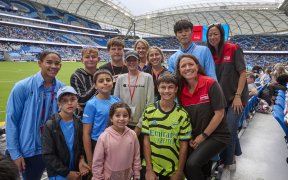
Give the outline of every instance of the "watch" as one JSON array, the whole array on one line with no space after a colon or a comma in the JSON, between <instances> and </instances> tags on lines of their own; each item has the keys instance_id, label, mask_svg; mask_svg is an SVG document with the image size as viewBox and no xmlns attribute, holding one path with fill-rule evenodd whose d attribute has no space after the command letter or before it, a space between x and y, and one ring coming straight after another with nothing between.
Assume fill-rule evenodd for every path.
<instances>
[{"instance_id":1,"label":"watch","mask_svg":"<svg viewBox=\"0 0 288 180\"><path fill-rule=\"evenodd\" d=\"M208 136L205 132L204 132L202 132L201 135L202 135L205 140Z\"/></svg>"}]
</instances>

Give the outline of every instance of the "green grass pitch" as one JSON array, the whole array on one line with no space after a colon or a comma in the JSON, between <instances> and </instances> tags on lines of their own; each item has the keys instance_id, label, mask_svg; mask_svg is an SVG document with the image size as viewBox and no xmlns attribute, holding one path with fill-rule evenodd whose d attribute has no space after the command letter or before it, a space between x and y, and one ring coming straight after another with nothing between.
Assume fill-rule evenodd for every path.
<instances>
[{"instance_id":1,"label":"green grass pitch","mask_svg":"<svg viewBox=\"0 0 288 180\"><path fill-rule=\"evenodd\" d=\"M5 117L7 100L11 90L16 82L40 71L40 69L37 63L38 62L0 62L0 122L1 122L5 121ZM61 69L58 74L56 78L68 85L70 84L70 77L71 75L77 68L84 67L82 63L80 62L63 62L62 65ZM103 63L98 63L98 67L99 66Z\"/></svg>"}]
</instances>

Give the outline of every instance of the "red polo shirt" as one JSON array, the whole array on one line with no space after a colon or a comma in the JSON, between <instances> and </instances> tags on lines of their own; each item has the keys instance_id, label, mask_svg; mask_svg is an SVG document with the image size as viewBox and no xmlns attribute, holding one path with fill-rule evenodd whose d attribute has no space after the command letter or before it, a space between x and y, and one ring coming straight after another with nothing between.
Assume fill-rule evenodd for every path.
<instances>
[{"instance_id":1,"label":"red polo shirt","mask_svg":"<svg viewBox=\"0 0 288 180\"><path fill-rule=\"evenodd\" d=\"M217 56L214 53L213 57L215 65L217 78L220 85L221 86L225 96L228 107L229 106L231 105L235 96L236 90L237 92L238 83L240 75L240 72L246 69L246 66L243 53L240 47L237 45L229 43L224 43L224 46L222 55L222 59L218 60ZM247 103L249 96L247 83L246 83L242 92L241 100L242 100L243 105L247 104Z\"/></svg>"},{"instance_id":2,"label":"red polo shirt","mask_svg":"<svg viewBox=\"0 0 288 180\"><path fill-rule=\"evenodd\" d=\"M210 122L214 115L214 111L226 108L226 101L221 88L217 82L213 78L206 76L198 75L198 83L192 95L189 91L188 86L185 82L181 92L180 98L182 105L188 113L190 117L190 119L192 126L192 131L193 139L204 131ZM230 139L230 133L227 126L226 118L224 118L218 126L210 136L212 138L223 143L228 144Z\"/></svg>"}]
</instances>

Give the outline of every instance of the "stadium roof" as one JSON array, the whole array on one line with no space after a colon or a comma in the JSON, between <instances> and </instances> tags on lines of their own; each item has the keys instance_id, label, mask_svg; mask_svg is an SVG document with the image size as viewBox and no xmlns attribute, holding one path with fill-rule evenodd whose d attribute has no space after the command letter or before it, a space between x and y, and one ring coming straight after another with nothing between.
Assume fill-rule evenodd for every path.
<instances>
[{"instance_id":1,"label":"stadium roof","mask_svg":"<svg viewBox=\"0 0 288 180\"><path fill-rule=\"evenodd\" d=\"M266 34L284 32L288 32L288 16L282 11L277 8L283 4L278 1L266 0L241 1L237 2L232 0L228 1L223 0L219 1L208 1L202 0L203 3L196 2L186 3L181 5L154 11L140 15L133 15L129 9L122 3L116 0L35 0L31 0L64 10L101 23L105 23L120 28L128 29L135 24L135 31L157 35L174 35L173 26L176 21L182 19L188 19L195 25L206 25L217 22L225 23L229 24L230 28L229 35L254 34ZM144 8L149 8L145 6L145 1L141 1Z\"/></svg>"}]
</instances>

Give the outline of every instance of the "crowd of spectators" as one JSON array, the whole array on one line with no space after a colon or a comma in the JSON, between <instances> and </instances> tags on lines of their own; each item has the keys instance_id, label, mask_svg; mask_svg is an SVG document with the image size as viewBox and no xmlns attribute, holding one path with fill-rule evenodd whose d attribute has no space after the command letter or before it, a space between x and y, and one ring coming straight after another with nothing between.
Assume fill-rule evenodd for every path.
<instances>
[{"instance_id":1,"label":"crowd of spectators","mask_svg":"<svg viewBox=\"0 0 288 180\"><path fill-rule=\"evenodd\" d=\"M99 45L106 46L107 38L97 38L94 36L85 35L77 34L77 31L73 31L76 33L60 32L51 30L47 30L35 28L24 26L18 26L3 24L1 24L0 29L0 37L6 38L19 39L39 41L45 41L58 43L79 44L83 44L93 46ZM288 51L288 36L252 36L248 35L244 36L239 36L235 35L237 36L232 37L230 41L235 43L239 45L244 51ZM144 38L149 44L160 47L162 49L178 49L178 40L174 37L153 37L148 38ZM125 48L133 48L134 40L128 39L130 40L125 40ZM206 45L206 43L200 42L196 42L197 44L202 45ZM258 55L251 55L253 59L256 59L253 57Z\"/></svg>"},{"instance_id":2,"label":"crowd of spectators","mask_svg":"<svg viewBox=\"0 0 288 180\"><path fill-rule=\"evenodd\" d=\"M286 35L267 35L263 36L257 35L235 35L229 40L232 42L237 44L243 49L249 51L247 50L258 51L283 51L288 50L288 36Z\"/></svg>"},{"instance_id":3,"label":"crowd of spectators","mask_svg":"<svg viewBox=\"0 0 288 180\"><path fill-rule=\"evenodd\" d=\"M80 52L82 47L64 46L47 45L41 44L16 43L9 42L2 42L0 45L0 52L5 52L11 55L11 59L20 60L21 55L23 60L24 55L30 54L35 57L35 55L45 49L49 49L58 52L63 58L63 60L72 61L79 61L81 56ZM273 67L276 63L280 63L287 64L288 60L288 56L284 54L245 54L245 58L248 69L256 64L257 64L263 67ZM99 56L101 59L101 61L109 61L109 56L106 49L101 49L100 47L99 52ZM164 57L166 63L167 59L176 51L164 51ZM12 56L19 53L18 57L14 57ZM25 56L24 59L25 61Z\"/></svg>"},{"instance_id":4,"label":"crowd of spectators","mask_svg":"<svg viewBox=\"0 0 288 180\"><path fill-rule=\"evenodd\" d=\"M149 44L152 44L161 48L162 49L178 49L179 45L179 43L175 36L171 37L167 37L153 38L143 38L148 41Z\"/></svg>"},{"instance_id":5,"label":"crowd of spectators","mask_svg":"<svg viewBox=\"0 0 288 180\"><path fill-rule=\"evenodd\" d=\"M280 63L287 64L288 60L288 58L287 54L245 54L244 56L246 61L246 65L249 67L253 67L256 63L257 64L263 67L273 67L276 63Z\"/></svg>"},{"instance_id":6,"label":"crowd of spectators","mask_svg":"<svg viewBox=\"0 0 288 180\"><path fill-rule=\"evenodd\" d=\"M55 31L38 29L30 27L20 26L7 25L1 24L0 29L0 37L6 38L17 39L29 40L40 41L45 41L59 43L81 44L94 45L98 45L93 40L94 36L88 37L90 36L69 33L59 32Z\"/></svg>"},{"instance_id":7,"label":"crowd of spectators","mask_svg":"<svg viewBox=\"0 0 288 180\"><path fill-rule=\"evenodd\" d=\"M36 59L37 54L43 51L44 50L51 50L59 53L64 61L80 61L81 57L81 51L82 47L64 46L47 45L43 44L36 44L20 43L2 42L0 45L0 52L3 52L9 54L11 58L10 60L36 60L37 58ZM107 61L109 60L109 56L106 49L99 49L99 57L100 57L102 61ZM34 58L30 59L30 56L26 56L29 54Z\"/></svg>"},{"instance_id":8,"label":"crowd of spectators","mask_svg":"<svg viewBox=\"0 0 288 180\"><path fill-rule=\"evenodd\" d=\"M94 28L93 30L83 29L72 27L67 26L63 25L62 26L53 24L40 22L28 20L17 18L12 18L7 16L1 15L0 14L0 19L3 21L17 23L23 24L27 24L41 27L46 28L51 28L64 30L73 31L84 33L107 35L111 33L108 32L107 33L94 31Z\"/></svg>"},{"instance_id":9,"label":"crowd of spectators","mask_svg":"<svg viewBox=\"0 0 288 180\"><path fill-rule=\"evenodd\" d=\"M65 11L33 2L26 0L15 0L13 1L0 1L0 5L6 6L17 7L18 10L13 11L9 11L9 10L5 11L5 9L1 9L3 12L16 15L33 18L45 20L72 25L76 25L91 28L97 29L101 29L101 27L97 22L93 22L75 15L68 13Z\"/></svg>"},{"instance_id":10,"label":"crowd of spectators","mask_svg":"<svg viewBox=\"0 0 288 180\"><path fill-rule=\"evenodd\" d=\"M82 45L84 44L88 46L99 46L106 47L107 42L111 35L107 35L107 37L102 38L74 33L62 32L50 30L40 29L32 27L1 24L0 29L0 37L23 40L44 41L56 43L62 43L71 44L71 46L67 46L43 45L19 43L2 43L0 46L0 52L7 52L11 57L11 59L18 60L27 59L31 60L34 55L40 52L44 49L50 49L58 52L63 58L65 60L75 61L80 59L80 51L81 47L74 47L75 44ZM229 40L237 44L244 50L260 50L279 51L288 50L288 36L250 36L236 35ZM253 67L256 63L264 67L272 66L276 63L284 63L288 62L288 58L287 55L273 54L265 54L245 54L246 63L248 67ZM174 37L148 37L150 38L143 38L148 41L151 46L157 46L163 49L177 50L179 46L177 39ZM104 61L109 61L109 56L105 49L100 49L100 58ZM125 48L132 48L136 40L134 39L125 40ZM164 51L165 62L175 51ZM200 45L206 45L206 42L196 42Z\"/></svg>"}]
</instances>

